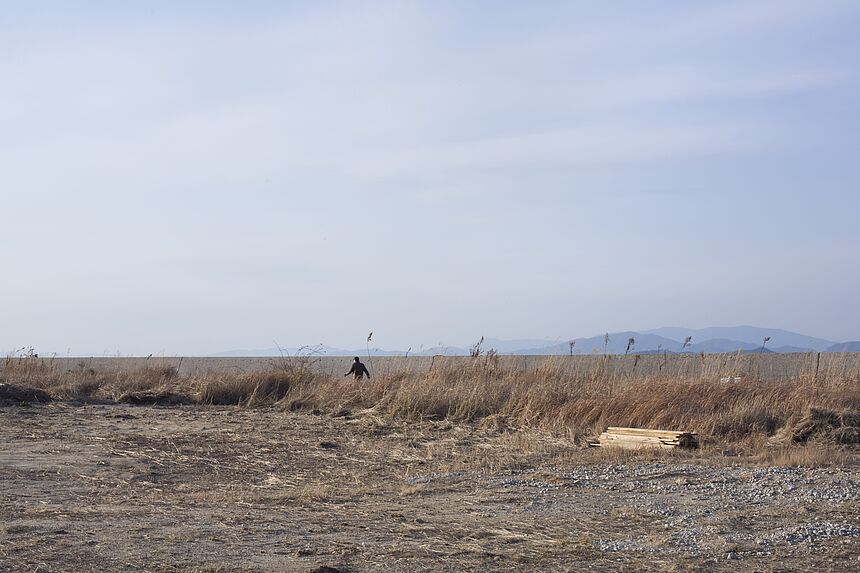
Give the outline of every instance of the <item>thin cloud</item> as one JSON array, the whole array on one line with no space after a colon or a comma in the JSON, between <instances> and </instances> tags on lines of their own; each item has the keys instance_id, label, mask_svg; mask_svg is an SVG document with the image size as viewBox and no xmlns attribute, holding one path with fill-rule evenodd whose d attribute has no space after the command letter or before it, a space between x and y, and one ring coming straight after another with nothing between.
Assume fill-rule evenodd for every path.
<instances>
[{"instance_id":1,"label":"thin cloud","mask_svg":"<svg viewBox=\"0 0 860 573\"><path fill-rule=\"evenodd\" d=\"M716 125L706 126L645 126L601 125L532 134L518 135L447 144L408 150L378 151L361 155L347 163L354 175L376 179L405 176L418 178L447 170L477 170L498 169L511 170L569 165L615 164L619 163L660 160L665 158L745 151L757 148L756 138L751 131L739 126Z\"/></svg>"}]
</instances>

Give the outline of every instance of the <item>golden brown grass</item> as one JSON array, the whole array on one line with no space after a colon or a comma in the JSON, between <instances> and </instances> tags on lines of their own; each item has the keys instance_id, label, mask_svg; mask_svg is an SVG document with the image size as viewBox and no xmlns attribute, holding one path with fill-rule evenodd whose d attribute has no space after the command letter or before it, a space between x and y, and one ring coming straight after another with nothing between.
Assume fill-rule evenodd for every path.
<instances>
[{"instance_id":1,"label":"golden brown grass","mask_svg":"<svg viewBox=\"0 0 860 573\"><path fill-rule=\"evenodd\" d=\"M363 381L323 376L307 364L296 360L267 371L237 374L217 373L192 377L178 376L175 369L155 367L130 372L99 371L83 367L63 373L40 361L7 360L0 371L0 382L43 389L56 399L86 401L127 401L131 392L140 399L136 402L169 403L171 396L183 396L196 403L209 405L272 406L293 410L316 410L336 415L369 410L378 417L405 420L446 420L475 423L503 432L509 427L548 430L581 443L609 425L698 431L707 443L760 446L768 439L784 444L815 442L838 444L860 442L860 372L853 357L841 366L830 357L825 370L789 378L746 375L740 382L723 383L716 375L725 371L730 358L718 357L709 360L724 370L702 368L697 376L680 374L690 357L659 357L659 362L637 372L638 358L631 357L625 364L584 356L581 367L571 368L569 362L549 357L540 367L527 371L502 366L498 359L484 357L443 364L424 372L394 371Z\"/></svg>"}]
</instances>

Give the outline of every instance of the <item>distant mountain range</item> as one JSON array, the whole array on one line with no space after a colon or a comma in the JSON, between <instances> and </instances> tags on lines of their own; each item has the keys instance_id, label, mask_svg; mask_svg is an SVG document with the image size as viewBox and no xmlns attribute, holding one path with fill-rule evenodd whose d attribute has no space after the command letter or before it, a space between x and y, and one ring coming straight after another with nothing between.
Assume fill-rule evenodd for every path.
<instances>
[{"instance_id":1,"label":"distant mountain range","mask_svg":"<svg viewBox=\"0 0 860 573\"><path fill-rule=\"evenodd\" d=\"M833 352L860 352L860 341L851 341L853 342L848 342L836 344L829 348L828 347L828 351Z\"/></svg>"},{"instance_id":2,"label":"distant mountain range","mask_svg":"<svg viewBox=\"0 0 860 573\"><path fill-rule=\"evenodd\" d=\"M779 329L772 329L750 326L694 328L667 327L637 332L633 331L617 332L563 341L539 339L506 340L485 338L480 348L484 351L495 350L498 354L521 355L568 355L572 350L574 354L622 354L626 352L644 354L663 352L672 353L801 352L860 352L860 341L840 343ZM276 356L314 353L329 356L360 356L368 354L365 348L351 350L318 345L301 348L241 350L224 351L211 355L224 357L253 356ZM417 356L442 355L469 355L470 347L446 346L405 350L385 350L371 347L370 354L375 356ZM690 341L685 345L688 336Z\"/></svg>"}]
</instances>

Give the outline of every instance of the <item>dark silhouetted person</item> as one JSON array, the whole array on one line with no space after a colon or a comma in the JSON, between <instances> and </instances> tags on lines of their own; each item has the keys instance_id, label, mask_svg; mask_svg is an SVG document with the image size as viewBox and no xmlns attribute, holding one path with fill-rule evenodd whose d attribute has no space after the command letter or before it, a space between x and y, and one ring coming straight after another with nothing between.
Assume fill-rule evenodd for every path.
<instances>
[{"instance_id":1,"label":"dark silhouetted person","mask_svg":"<svg viewBox=\"0 0 860 573\"><path fill-rule=\"evenodd\" d=\"M369 380L370 376L370 373L363 363L360 361L359 357L356 356L349 372L347 372L344 376L354 375L354 379L357 380L361 379L365 374Z\"/></svg>"}]
</instances>

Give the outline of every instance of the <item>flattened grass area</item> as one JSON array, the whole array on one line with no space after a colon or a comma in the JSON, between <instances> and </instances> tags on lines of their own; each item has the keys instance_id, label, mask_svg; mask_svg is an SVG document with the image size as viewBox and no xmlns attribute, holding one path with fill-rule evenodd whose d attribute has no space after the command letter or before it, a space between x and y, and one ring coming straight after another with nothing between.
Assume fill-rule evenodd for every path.
<instances>
[{"instance_id":1,"label":"flattened grass area","mask_svg":"<svg viewBox=\"0 0 860 573\"><path fill-rule=\"evenodd\" d=\"M251 408L211 405L144 406L127 404L60 402L0 407L0 571L122 571L191 572L376 571L848 571L860 559L860 468L844 459L834 467L834 457L812 461L828 467L783 468L770 466L821 450L812 445L769 448L774 458L723 456L717 451L634 452L585 448L561 432L511 427L487 416L475 422L399 418L370 409L337 412L338 416L280 407Z\"/></svg>"}]
</instances>

